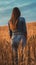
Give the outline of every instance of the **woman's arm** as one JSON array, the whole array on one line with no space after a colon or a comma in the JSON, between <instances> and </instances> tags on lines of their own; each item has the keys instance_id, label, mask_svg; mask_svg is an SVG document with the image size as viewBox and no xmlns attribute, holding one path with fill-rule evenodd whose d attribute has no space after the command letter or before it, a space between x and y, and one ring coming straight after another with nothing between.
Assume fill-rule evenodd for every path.
<instances>
[{"instance_id":1,"label":"woman's arm","mask_svg":"<svg viewBox=\"0 0 36 65\"><path fill-rule=\"evenodd\" d=\"M12 37L12 33L11 26L11 21L9 21L8 24L9 29L10 39Z\"/></svg>"}]
</instances>

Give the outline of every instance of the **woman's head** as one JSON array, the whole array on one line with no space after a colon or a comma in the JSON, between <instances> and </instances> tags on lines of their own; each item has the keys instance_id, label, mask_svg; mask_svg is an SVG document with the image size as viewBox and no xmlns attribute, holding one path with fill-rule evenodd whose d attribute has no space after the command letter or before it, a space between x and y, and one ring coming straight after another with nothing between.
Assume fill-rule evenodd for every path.
<instances>
[{"instance_id":1,"label":"woman's head","mask_svg":"<svg viewBox=\"0 0 36 65\"><path fill-rule=\"evenodd\" d=\"M14 7L13 9L11 18L14 20L17 20L18 16L19 18L21 14L19 8L18 7Z\"/></svg>"}]
</instances>

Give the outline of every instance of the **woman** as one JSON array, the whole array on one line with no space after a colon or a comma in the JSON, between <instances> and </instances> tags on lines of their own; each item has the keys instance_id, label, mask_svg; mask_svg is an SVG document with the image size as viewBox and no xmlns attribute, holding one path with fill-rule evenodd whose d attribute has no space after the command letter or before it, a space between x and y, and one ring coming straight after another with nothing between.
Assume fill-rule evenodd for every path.
<instances>
[{"instance_id":1,"label":"woman","mask_svg":"<svg viewBox=\"0 0 36 65\"><path fill-rule=\"evenodd\" d=\"M16 53L16 57L18 57L17 54L18 56L17 52L18 53L17 51L19 46L19 43L22 39L22 49L26 44L27 35L26 26L25 19L22 17L20 17L21 14L19 9L20 8L17 7L13 8L13 10L11 18L9 22L9 30L11 33L10 32L11 36L10 34L12 47L14 49ZM15 60L17 60L16 64L18 64L18 58Z\"/></svg>"}]
</instances>

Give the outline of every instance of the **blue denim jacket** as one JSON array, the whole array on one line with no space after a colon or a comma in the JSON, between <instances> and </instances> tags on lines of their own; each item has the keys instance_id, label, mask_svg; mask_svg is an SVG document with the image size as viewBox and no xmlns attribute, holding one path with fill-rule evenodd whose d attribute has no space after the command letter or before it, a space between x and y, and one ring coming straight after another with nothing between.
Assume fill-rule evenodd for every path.
<instances>
[{"instance_id":1,"label":"blue denim jacket","mask_svg":"<svg viewBox=\"0 0 36 65\"><path fill-rule=\"evenodd\" d=\"M16 24L17 28L16 26L18 32L21 32L22 35L23 33L25 37L25 33L27 35L26 25L25 20L25 18L23 17L19 17L18 19L18 23ZM10 28L10 23L8 23L9 28L10 38L11 38L13 34L13 30L12 32Z\"/></svg>"},{"instance_id":2,"label":"blue denim jacket","mask_svg":"<svg viewBox=\"0 0 36 65\"><path fill-rule=\"evenodd\" d=\"M17 29L19 33L20 31L22 35L23 34L25 33L25 35L27 31L26 30L26 25L25 18L24 17L20 17L18 18Z\"/></svg>"}]
</instances>

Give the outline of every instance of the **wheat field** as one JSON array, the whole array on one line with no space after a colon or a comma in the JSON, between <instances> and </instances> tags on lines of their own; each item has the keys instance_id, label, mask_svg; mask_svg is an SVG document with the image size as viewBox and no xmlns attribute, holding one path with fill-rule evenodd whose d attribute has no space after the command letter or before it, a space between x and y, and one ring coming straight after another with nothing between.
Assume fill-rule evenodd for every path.
<instances>
[{"instance_id":1,"label":"wheat field","mask_svg":"<svg viewBox=\"0 0 36 65\"><path fill-rule=\"evenodd\" d=\"M1 37L1 34L0 34L0 65L36 65L36 27L33 27L32 29L28 27L26 27L30 29L28 33L31 31L34 31L34 35L33 32L30 33L27 37L29 37L27 38L26 46L22 49L22 45L21 45L21 42L17 50L16 49L17 53L15 51L14 52L11 43L10 43L8 38L10 38L7 36L8 35L7 32L3 33L3 37ZM6 30L4 29L4 31L3 32ZM4 34L6 33L7 35ZM34 30L32 30L34 28ZM0 33L2 32L0 31ZM30 26L30 24L29 25ZM3 29L2 29L3 30ZM7 30L8 30L8 29ZM32 33L32 34L31 34ZM6 38L5 38L6 37ZM8 40L7 39L8 39Z\"/></svg>"}]
</instances>

